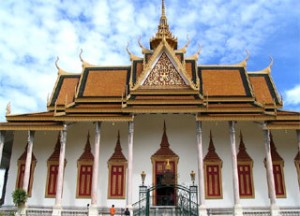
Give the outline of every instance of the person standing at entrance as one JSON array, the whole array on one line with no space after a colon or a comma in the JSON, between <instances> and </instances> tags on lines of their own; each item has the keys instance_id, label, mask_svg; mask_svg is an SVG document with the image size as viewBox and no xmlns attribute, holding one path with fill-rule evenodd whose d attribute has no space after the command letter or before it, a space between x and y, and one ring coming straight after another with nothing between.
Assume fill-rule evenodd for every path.
<instances>
[{"instance_id":1,"label":"person standing at entrance","mask_svg":"<svg viewBox=\"0 0 300 216\"><path fill-rule=\"evenodd\" d=\"M113 204L110 209L110 216L114 216L116 211L115 208L115 206Z\"/></svg>"},{"instance_id":2,"label":"person standing at entrance","mask_svg":"<svg viewBox=\"0 0 300 216\"><path fill-rule=\"evenodd\" d=\"M130 216L130 212L128 208L126 208L124 212L124 215L126 216Z\"/></svg>"}]
</instances>

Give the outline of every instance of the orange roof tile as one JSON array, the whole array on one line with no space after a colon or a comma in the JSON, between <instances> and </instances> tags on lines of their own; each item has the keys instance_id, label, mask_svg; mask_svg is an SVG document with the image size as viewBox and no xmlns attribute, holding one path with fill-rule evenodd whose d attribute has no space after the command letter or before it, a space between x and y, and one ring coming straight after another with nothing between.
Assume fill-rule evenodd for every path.
<instances>
[{"instance_id":1,"label":"orange roof tile","mask_svg":"<svg viewBox=\"0 0 300 216\"><path fill-rule=\"evenodd\" d=\"M181 63L183 59L183 58L182 54L178 54L180 53L176 54L176 56Z\"/></svg>"},{"instance_id":2,"label":"orange roof tile","mask_svg":"<svg viewBox=\"0 0 300 216\"><path fill-rule=\"evenodd\" d=\"M123 93L124 95L126 84L126 82L128 70L124 69L120 70L116 69L111 69L113 70L105 70L89 71L87 78L85 83L81 83L85 86L84 87L82 96L93 97L97 96L100 97L105 97L114 96L121 97Z\"/></svg>"},{"instance_id":3,"label":"orange roof tile","mask_svg":"<svg viewBox=\"0 0 300 216\"><path fill-rule=\"evenodd\" d=\"M71 103L73 101L75 93L75 88L79 81L79 78L77 77L64 77L62 83L61 87L60 87L58 95L56 101L57 105L64 105L67 101L67 103Z\"/></svg>"},{"instance_id":4,"label":"orange roof tile","mask_svg":"<svg viewBox=\"0 0 300 216\"><path fill-rule=\"evenodd\" d=\"M136 79L138 79L138 78L141 74L143 70L143 62L137 62L136 65Z\"/></svg>"},{"instance_id":5,"label":"orange roof tile","mask_svg":"<svg viewBox=\"0 0 300 216\"><path fill-rule=\"evenodd\" d=\"M201 72L203 88L203 94L206 96L247 96L248 94L246 91L246 87L241 76L241 71L238 69L202 69Z\"/></svg>"},{"instance_id":6,"label":"orange roof tile","mask_svg":"<svg viewBox=\"0 0 300 216\"><path fill-rule=\"evenodd\" d=\"M266 78L265 76L249 76L250 81L252 85L254 93L255 96L257 101L263 104L273 104L274 102L274 101L267 83Z\"/></svg>"},{"instance_id":7,"label":"orange roof tile","mask_svg":"<svg viewBox=\"0 0 300 216\"><path fill-rule=\"evenodd\" d=\"M186 68L186 72L190 79L193 77L193 66L192 62L188 61L185 62Z\"/></svg>"}]
</instances>

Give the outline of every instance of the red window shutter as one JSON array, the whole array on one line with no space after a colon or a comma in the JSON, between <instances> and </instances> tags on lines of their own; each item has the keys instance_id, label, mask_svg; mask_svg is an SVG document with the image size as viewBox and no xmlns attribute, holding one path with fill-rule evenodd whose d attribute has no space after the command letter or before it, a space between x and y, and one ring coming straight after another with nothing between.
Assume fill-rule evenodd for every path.
<instances>
[{"instance_id":1,"label":"red window shutter","mask_svg":"<svg viewBox=\"0 0 300 216\"><path fill-rule=\"evenodd\" d=\"M217 165L207 165L206 173L207 177L207 183L206 181L207 187L207 195L210 197L217 197L221 196L220 178L219 166Z\"/></svg>"},{"instance_id":2,"label":"red window shutter","mask_svg":"<svg viewBox=\"0 0 300 216\"><path fill-rule=\"evenodd\" d=\"M278 164L273 164L273 172L275 187L276 195L280 196L284 196L285 194L283 178L281 166Z\"/></svg>"},{"instance_id":3,"label":"red window shutter","mask_svg":"<svg viewBox=\"0 0 300 216\"><path fill-rule=\"evenodd\" d=\"M91 196L92 180L92 165L81 165L80 168L79 186L79 196Z\"/></svg>"},{"instance_id":4,"label":"red window shutter","mask_svg":"<svg viewBox=\"0 0 300 216\"><path fill-rule=\"evenodd\" d=\"M54 164L56 165L50 165L49 169L49 173L48 177L49 175L48 184L48 195L56 195L56 186L57 182L58 168L58 164Z\"/></svg>"},{"instance_id":5,"label":"red window shutter","mask_svg":"<svg viewBox=\"0 0 300 216\"><path fill-rule=\"evenodd\" d=\"M24 187L23 186L23 182L25 169L25 164L21 164L19 167L19 175L17 187L20 188Z\"/></svg>"},{"instance_id":6,"label":"red window shutter","mask_svg":"<svg viewBox=\"0 0 300 216\"><path fill-rule=\"evenodd\" d=\"M238 171L239 185L239 189L240 195L241 197L246 196L246 197L253 196L252 177L251 168L249 164L245 164L243 165L238 165Z\"/></svg>"},{"instance_id":7,"label":"red window shutter","mask_svg":"<svg viewBox=\"0 0 300 216\"><path fill-rule=\"evenodd\" d=\"M124 196L124 166L122 165L112 165L111 170L111 178L110 187L111 185L110 192L110 196L115 197L113 196L119 197Z\"/></svg>"}]
</instances>

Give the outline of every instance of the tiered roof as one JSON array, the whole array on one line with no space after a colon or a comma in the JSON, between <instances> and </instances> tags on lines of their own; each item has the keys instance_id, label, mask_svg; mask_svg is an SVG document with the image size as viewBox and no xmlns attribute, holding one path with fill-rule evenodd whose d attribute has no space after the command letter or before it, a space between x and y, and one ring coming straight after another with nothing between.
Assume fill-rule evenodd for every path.
<instances>
[{"instance_id":1,"label":"tiered roof","mask_svg":"<svg viewBox=\"0 0 300 216\"><path fill-rule=\"evenodd\" d=\"M171 33L167 20L164 1L162 0L162 10L157 33L150 40L150 49L146 48L139 42L143 55L139 57L134 55L127 49L130 56L131 64L127 66L117 66L105 67L92 65L84 61L80 55L82 63L82 72L78 74L65 72L57 66L58 70L58 76L51 97L48 101L47 112L12 115L8 109L6 118L9 123L0 123L0 130L62 130L63 122L98 121L133 121L134 114L147 113L185 113L194 114L197 120L206 121L226 121L230 120L257 121L265 121L269 129L300 129L300 112L289 112L281 110L283 103L277 91L271 76L271 67L273 62L266 68L257 72L248 72L246 67L249 55L240 63L233 65L197 65L200 50L190 57L185 56L190 40L181 48L177 50L177 38Z\"/></svg>"}]
</instances>

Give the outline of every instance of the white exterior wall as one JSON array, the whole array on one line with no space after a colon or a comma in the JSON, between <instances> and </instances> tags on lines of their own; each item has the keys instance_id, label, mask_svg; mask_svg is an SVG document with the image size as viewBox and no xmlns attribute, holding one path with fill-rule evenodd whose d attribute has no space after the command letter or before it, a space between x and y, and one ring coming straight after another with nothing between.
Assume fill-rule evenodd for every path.
<instances>
[{"instance_id":1,"label":"white exterior wall","mask_svg":"<svg viewBox=\"0 0 300 216\"><path fill-rule=\"evenodd\" d=\"M163 121L166 120L167 133L171 149L179 156L178 171L178 184L183 184L187 186L191 185L190 173L193 169L197 173L197 153L195 119L194 115L140 115L135 117L134 124L133 155L133 202L138 201L139 189L141 182L140 172L145 171L147 175L145 185L152 186L152 171L151 156L159 149L163 131ZM255 199L241 199L241 206L270 206L268 195L266 176L266 170L263 162L265 157L263 132L261 125L251 122L237 122L236 131L237 153L240 140L239 135L241 129L248 153L254 161L253 171L254 175ZM91 123L76 123L68 127L66 150L66 161L62 206L85 206L92 201L88 199L76 199L77 165L77 160L83 152L89 130L90 134L90 141L93 154L94 148L95 125ZM217 153L223 161L222 175L223 199L206 200L206 207L230 207L234 206L232 171L228 122L203 122L203 157L207 152L209 141L209 131L212 130L213 139ZM102 123L101 132L99 171L98 206L109 206L114 203L117 207L125 207L126 200L107 200L108 186L108 171L107 162L113 153L117 139L117 133L120 129L120 140L124 155L128 160L128 123ZM287 198L278 198L276 203L280 206L300 206L300 198L294 159L297 152L297 139L295 131L283 131L272 131L274 141L278 152L284 160L284 173ZM28 205L36 205L53 206L56 198L45 198L45 192L47 173L47 160L54 150L57 139L58 132L50 132L35 132L33 151L37 159L32 193L32 197L28 199ZM15 189L17 174L17 160L24 151L27 140L27 131L15 133L5 200L5 205L12 205L11 193Z\"/></svg>"}]
</instances>

